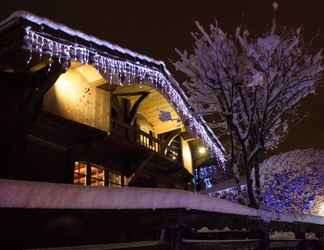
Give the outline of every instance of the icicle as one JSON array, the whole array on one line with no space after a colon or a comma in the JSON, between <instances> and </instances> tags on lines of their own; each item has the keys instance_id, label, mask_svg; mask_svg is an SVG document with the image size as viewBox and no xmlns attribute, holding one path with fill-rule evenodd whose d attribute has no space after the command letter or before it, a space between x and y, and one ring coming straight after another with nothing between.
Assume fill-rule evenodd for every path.
<instances>
[{"instance_id":1,"label":"icicle","mask_svg":"<svg viewBox=\"0 0 324 250\"><path fill-rule=\"evenodd\" d=\"M49 40L47 45L48 45L49 61L49 68L48 70L50 71L52 64L54 51L53 53L53 46L54 48L53 43L53 41Z\"/></svg>"},{"instance_id":2,"label":"icicle","mask_svg":"<svg viewBox=\"0 0 324 250\"><path fill-rule=\"evenodd\" d=\"M25 29L26 33L26 40L30 42L29 49L29 57L27 61L27 64L31 64L30 63L32 59L33 53L34 40L33 42L33 32L31 31L31 27L28 27Z\"/></svg>"},{"instance_id":3,"label":"icicle","mask_svg":"<svg viewBox=\"0 0 324 250\"><path fill-rule=\"evenodd\" d=\"M32 59L32 52L33 54L32 48L29 53L29 56L26 62L27 65L29 65Z\"/></svg>"},{"instance_id":4,"label":"icicle","mask_svg":"<svg viewBox=\"0 0 324 250\"><path fill-rule=\"evenodd\" d=\"M58 58L59 63L61 63L62 58L61 51L61 44L57 42L54 42L54 56Z\"/></svg>"},{"instance_id":5,"label":"icicle","mask_svg":"<svg viewBox=\"0 0 324 250\"><path fill-rule=\"evenodd\" d=\"M70 46L66 45L68 46L63 46L64 59L63 66L65 70L67 70L69 66L71 59L70 50Z\"/></svg>"},{"instance_id":6,"label":"icicle","mask_svg":"<svg viewBox=\"0 0 324 250\"><path fill-rule=\"evenodd\" d=\"M109 84L112 84L113 76L112 72L110 72Z\"/></svg>"},{"instance_id":7,"label":"icicle","mask_svg":"<svg viewBox=\"0 0 324 250\"><path fill-rule=\"evenodd\" d=\"M47 72L50 72L52 68L53 60L54 59L50 58L49 61Z\"/></svg>"},{"instance_id":8,"label":"icicle","mask_svg":"<svg viewBox=\"0 0 324 250\"><path fill-rule=\"evenodd\" d=\"M77 61L78 57L77 59L77 46L78 48L77 44L74 44L73 47L74 61Z\"/></svg>"},{"instance_id":9,"label":"icicle","mask_svg":"<svg viewBox=\"0 0 324 250\"><path fill-rule=\"evenodd\" d=\"M105 76L107 73L107 67L108 69L107 61L102 55L101 57L102 65Z\"/></svg>"},{"instance_id":10,"label":"icicle","mask_svg":"<svg viewBox=\"0 0 324 250\"><path fill-rule=\"evenodd\" d=\"M54 51L54 46L53 41L49 40L47 43L48 49L49 58L48 60L49 62L47 71L50 72L52 68L53 58L54 53L53 49Z\"/></svg>"},{"instance_id":11,"label":"icicle","mask_svg":"<svg viewBox=\"0 0 324 250\"><path fill-rule=\"evenodd\" d=\"M42 59L43 53L44 42L45 44L44 39L43 37L39 37L40 41L40 45L38 51L39 51L39 55L40 59Z\"/></svg>"}]
</instances>

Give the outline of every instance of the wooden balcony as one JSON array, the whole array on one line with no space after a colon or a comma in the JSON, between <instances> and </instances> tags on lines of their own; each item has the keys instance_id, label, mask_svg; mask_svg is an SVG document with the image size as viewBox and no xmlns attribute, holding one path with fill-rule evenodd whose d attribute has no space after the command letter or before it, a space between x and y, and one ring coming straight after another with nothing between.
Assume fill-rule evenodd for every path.
<instances>
[{"instance_id":1,"label":"wooden balcony","mask_svg":"<svg viewBox=\"0 0 324 250\"><path fill-rule=\"evenodd\" d=\"M167 145L167 142L164 142L153 136L135 127L122 122L117 120L111 119L111 134L114 135L119 136L125 139L131 143L135 143L148 149L159 154L159 155L172 161L181 163L181 148L174 148Z\"/></svg>"}]
</instances>

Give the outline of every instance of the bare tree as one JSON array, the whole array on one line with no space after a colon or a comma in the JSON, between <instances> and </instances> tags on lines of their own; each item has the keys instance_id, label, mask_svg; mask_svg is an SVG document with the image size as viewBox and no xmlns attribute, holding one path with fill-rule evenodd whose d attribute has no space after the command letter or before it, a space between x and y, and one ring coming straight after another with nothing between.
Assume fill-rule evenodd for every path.
<instances>
[{"instance_id":1,"label":"bare tree","mask_svg":"<svg viewBox=\"0 0 324 250\"><path fill-rule=\"evenodd\" d=\"M176 69L188 75L188 81L184 82L184 87L195 105L195 110L207 118L224 143L227 149L229 161L238 184L240 173L246 174L250 206L257 207L260 195L259 164L263 159L266 151L276 147L288 133L288 122L302 118L297 111L298 106L303 98L315 92L316 86L323 70L321 51L314 53L305 45L300 28L294 31L278 30L274 19L271 29L267 32L257 37L250 36L248 31L238 27L235 34L230 35L225 33L217 23L210 25L209 33L197 22L198 31L192 34L195 42L192 53L176 51L180 57L179 61L175 63ZM254 186L251 174L253 169L254 175Z\"/></svg>"}]
</instances>

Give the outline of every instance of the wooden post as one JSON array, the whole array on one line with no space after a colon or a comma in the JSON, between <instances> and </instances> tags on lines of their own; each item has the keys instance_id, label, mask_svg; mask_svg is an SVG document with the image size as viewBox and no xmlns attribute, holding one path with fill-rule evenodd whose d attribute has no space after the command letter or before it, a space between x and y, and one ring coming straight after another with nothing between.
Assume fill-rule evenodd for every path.
<instances>
[{"instance_id":1,"label":"wooden post","mask_svg":"<svg viewBox=\"0 0 324 250\"><path fill-rule=\"evenodd\" d=\"M320 232L319 235L319 237L318 237L320 241L324 242L324 232Z\"/></svg>"},{"instance_id":2,"label":"wooden post","mask_svg":"<svg viewBox=\"0 0 324 250\"><path fill-rule=\"evenodd\" d=\"M270 232L268 228L266 227L264 228L263 229L261 235L262 235L261 240L260 238L261 242L260 245L258 249L261 250L270 250L270 242L271 244L270 237Z\"/></svg>"},{"instance_id":3,"label":"wooden post","mask_svg":"<svg viewBox=\"0 0 324 250\"><path fill-rule=\"evenodd\" d=\"M182 246L181 247L183 233L183 229L181 225L175 225L174 227L170 228L170 240L171 250L181 250Z\"/></svg>"},{"instance_id":4,"label":"wooden post","mask_svg":"<svg viewBox=\"0 0 324 250\"><path fill-rule=\"evenodd\" d=\"M86 163L86 186L91 186L91 165L88 163Z\"/></svg>"},{"instance_id":5,"label":"wooden post","mask_svg":"<svg viewBox=\"0 0 324 250\"><path fill-rule=\"evenodd\" d=\"M295 233L295 238L298 239L305 240L306 238L306 236L304 232L295 232L294 235Z\"/></svg>"},{"instance_id":6,"label":"wooden post","mask_svg":"<svg viewBox=\"0 0 324 250\"><path fill-rule=\"evenodd\" d=\"M125 175L121 174L121 185L123 188L124 184L124 176Z\"/></svg>"},{"instance_id":7,"label":"wooden post","mask_svg":"<svg viewBox=\"0 0 324 250\"><path fill-rule=\"evenodd\" d=\"M105 181L104 185L108 187L109 187L109 168L105 168L104 173L104 181Z\"/></svg>"}]
</instances>

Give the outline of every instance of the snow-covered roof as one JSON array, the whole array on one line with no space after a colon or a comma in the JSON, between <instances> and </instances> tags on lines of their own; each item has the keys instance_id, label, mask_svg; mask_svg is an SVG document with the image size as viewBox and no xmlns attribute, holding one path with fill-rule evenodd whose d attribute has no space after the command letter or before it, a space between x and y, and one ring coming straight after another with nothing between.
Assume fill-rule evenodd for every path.
<instances>
[{"instance_id":1,"label":"snow-covered roof","mask_svg":"<svg viewBox=\"0 0 324 250\"><path fill-rule=\"evenodd\" d=\"M200 194L187 191L170 189L141 188L131 187L118 188L96 187L87 187L70 184L60 184L40 182L21 181L0 179L0 208L28 208L32 209L36 208L45 209L113 209L117 210L146 209L171 209L180 208L188 210L194 210L253 217L268 221L273 220L287 222L297 222L310 223L324 225L324 217L312 216L293 217L285 216L279 217L266 211L262 211L228 201L210 197Z\"/></svg>"},{"instance_id":2,"label":"snow-covered roof","mask_svg":"<svg viewBox=\"0 0 324 250\"><path fill-rule=\"evenodd\" d=\"M44 25L54 30L62 31L64 33L68 34L72 36L78 37L86 41L91 42L97 45L103 46L109 49L117 51L123 54L127 54L135 58L154 64L158 66L163 66L166 71L167 71L166 67L163 61L159 61L144 55L135 52L125 48L123 48L117 45L88 34L86 34L81 31L73 29L63 24L60 24L46 18L37 16L29 12L23 10L19 10L11 14L8 18L1 22L0 21L0 26L8 22L13 19L18 18L22 18L39 25Z\"/></svg>"},{"instance_id":3,"label":"snow-covered roof","mask_svg":"<svg viewBox=\"0 0 324 250\"><path fill-rule=\"evenodd\" d=\"M225 160L224 153L224 149L217 137L200 115L196 114L186 95L178 83L172 76L162 61L158 61L148 57L123 48L95 37L54 22L45 18L39 17L24 11L17 11L4 21L0 23L0 29L11 24L15 19L24 20L25 35L24 36L25 49L30 50L30 57L27 63L31 61L32 57L36 54L39 59L45 56L51 59L57 58L64 65L68 65L72 61L78 61L84 64L92 64L110 84L117 84L112 82L112 75L118 76L120 80L120 84L130 84L135 81L140 84L143 83L148 84L157 89L172 103L178 113L191 131L204 142L212 154L218 159L222 165Z\"/></svg>"}]
</instances>

